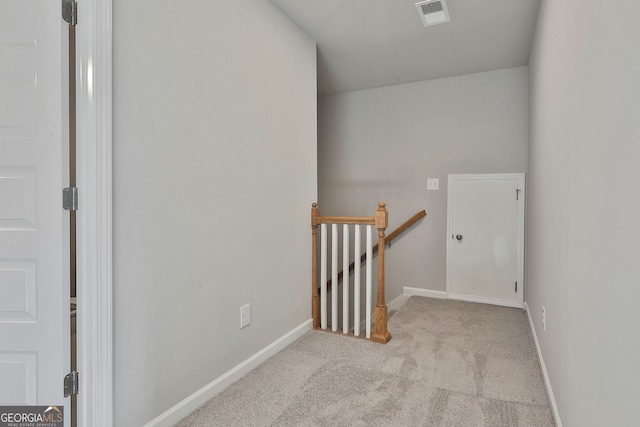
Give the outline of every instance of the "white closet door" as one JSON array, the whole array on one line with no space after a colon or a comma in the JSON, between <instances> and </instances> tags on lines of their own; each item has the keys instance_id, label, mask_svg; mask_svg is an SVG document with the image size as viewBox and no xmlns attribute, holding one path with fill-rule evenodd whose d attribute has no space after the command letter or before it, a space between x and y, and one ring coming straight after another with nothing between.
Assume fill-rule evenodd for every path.
<instances>
[{"instance_id":1,"label":"white closet door","mask_svg":"<svg viewBox=\"0 0 640 427\"><path fill-rule=\"evenodd\" d=\"M524 174L486 174L484 175L450 175L448 193L448 244L447 291L450 298L492 303L502 305L523 307L524 199Z\"/></svg>"},{"instance_id":2,"label":"white closet door","mask_svg":"<svg viewBox=\"0 0 640 427\"><path fill-rule=\"evenodd\" d=\"M62 193L67 144L63 142L63 116L63 53L65 25L61 18L60 1L20 0L0 0L0 338L0 405L63 405L63 379L69 368L68 214L62 208Z\"/></svg>"}]
</instances>

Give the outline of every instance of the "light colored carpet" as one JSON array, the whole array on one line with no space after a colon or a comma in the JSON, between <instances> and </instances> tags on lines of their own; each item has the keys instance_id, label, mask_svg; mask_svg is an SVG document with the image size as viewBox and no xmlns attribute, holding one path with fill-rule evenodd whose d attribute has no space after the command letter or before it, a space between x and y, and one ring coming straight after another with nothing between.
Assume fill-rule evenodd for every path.
<instances>
[{"instance_id":1,"label":"light colored carpet","mask_svg":"<svg viewBox=\"0 0 640 427\"><path fill-rule=\"evenodd\" d=\"M179 423L179 427L196 426L423 426L546 427L554 424L526 314L521 310L473 303L413 297L388 322L393 338L387 345L312 330L237 382Z\"/></svg>"}]
</instances>

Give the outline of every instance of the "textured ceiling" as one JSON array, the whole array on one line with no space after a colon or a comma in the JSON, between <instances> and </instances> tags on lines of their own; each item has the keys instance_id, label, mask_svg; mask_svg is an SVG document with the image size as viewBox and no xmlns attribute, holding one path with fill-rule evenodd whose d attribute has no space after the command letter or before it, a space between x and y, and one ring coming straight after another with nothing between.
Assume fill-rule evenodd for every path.
<instances>
[{"instance_id":1,"label":"textured ceiling","mask_svg":"<svg viewBox=\"0 0 640 427\"><path fill-rule=\"evenodd\" d=\"M416 0L269 0L317 41L318 57L318 92L322 95L479 72L526 65L528 61L540 0L447 0L451 22L423 28L415 6Z\"/></svg>"}]
</instances>

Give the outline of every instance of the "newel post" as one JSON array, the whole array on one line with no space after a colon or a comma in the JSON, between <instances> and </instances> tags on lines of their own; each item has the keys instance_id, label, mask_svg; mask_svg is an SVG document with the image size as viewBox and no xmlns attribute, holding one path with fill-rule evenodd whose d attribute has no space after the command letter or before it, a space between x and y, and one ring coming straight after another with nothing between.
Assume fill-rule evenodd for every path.
<instances>
[{"instance_id":1,"label":"newel post","mask_svg":"<svg viewBox=\"0 0 640 427\"><path fill-rule=\"evenodd\" d=\"M387 323L388 317L387 312L387 308L385 300L385 278L384 259L385 237L385 231L388 226L388 213L386 209L386 203L380 201L375 217L375 225L378 230L378 235L379 239L378 246L378 279L377 302L374 314L374 323L373 332L371 336L371 341L385 344L391 339L391 335L387 329Z\"/></svg>"},{"instance_id":2,"label":"newel post","mask_svg":"<svg viewBox=\"0 0 640 427\"><path fill-rule=\"evenodd\" d=\"M317 206L317 203L313 203L311 211L312 241L312 310L313 328L320 329L320 299L318 294L317 273L317 239L318 219L320 216L320 212Z\"/></svg>"}]
</instances>

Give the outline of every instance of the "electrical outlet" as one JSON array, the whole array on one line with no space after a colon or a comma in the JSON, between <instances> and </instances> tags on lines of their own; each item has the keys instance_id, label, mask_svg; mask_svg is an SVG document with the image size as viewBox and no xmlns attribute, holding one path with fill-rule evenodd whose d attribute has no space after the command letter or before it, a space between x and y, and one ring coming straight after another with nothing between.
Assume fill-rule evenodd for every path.
<instances>
[{"instance_id":1,"label":"electrical outlet","mask_svg":"<svg viewBox=\"0 0 640 427\"><path fill-rule=\"evenodd\" d=\"M247 326L251 323L251 305L250 303L240 307L241 320L240 327L243 328Z\"/></svg>"},{"instance_id":2,"label":"electrical outlet","mask_svg":"<svg viewBox=\"0 0 640 427\"><path fill-rule=\"evenodd\" d=\"M546 331L546 310L544 306L542 306L542 325L543 331Z\"/></svg>"}]
</instances>

